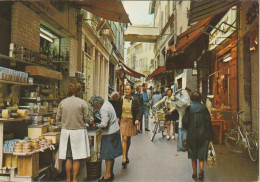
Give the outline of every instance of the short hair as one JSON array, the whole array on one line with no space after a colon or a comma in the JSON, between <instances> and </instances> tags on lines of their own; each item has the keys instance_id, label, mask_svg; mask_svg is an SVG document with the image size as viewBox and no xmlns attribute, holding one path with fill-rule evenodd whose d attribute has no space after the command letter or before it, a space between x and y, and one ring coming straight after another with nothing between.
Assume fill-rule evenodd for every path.
<instances>
[{"instance_id":1,"label":"short hair","mask_svg":"<svg viewBox=\"0 0 260 182\"><path fill-rule=\"evenodd\" d=\"M89 102L91 106L95 106L101 104L105 103L104 102L104 100L101 96L97 95L93 95L95 96L92 96L88 102Z\"/></svg>"},{"instance_id":2,"label":"short hair","mask_svg":"<svg viewBox=\"0 0 260 182\"><path fill-rule=\"evenodd\" d=\"M141 85L137 85L136 87L136 91L138 91L141 87Z\"/></svg>"},{"instance_id":3,"label":"short hair","mask_svg":"<svg viewBox=\"0 0 260 182\"><path fill-rule=\"evenodd\" d=\"M120 96L118 92L113 92L111 95L111 100L116 101L120 98Z\"/></svg>"},{"instance_id":4,"label":"short hair","mask_svg":"<svg viewBox=\"0 0 260 182\"><path fill-rule=\"evenodd\" d=\"M166 92L166 93L170 90L173 94L173 90L170 88L168 88Z\"/></svg>"},{"instance_id":5,"label":"short hair","mask_svg":"<svg viewBox=\"0 0 260 182\"><path fill-rule=\"evenodd\" d=\"M67 95L70 96L74 95L80 92L81 90L81 84L76 82L74 83L70 83L67 89Z\"/></svg>"},{"instance_id":6,"label":"short hair","mask_svg":"<svg viewBox=\"0 0 260 182\"><path fill-rule=\"evenodd\" d=\"M190 97L191 101L196 102L201 102L202 95L201 94L199 91L193 91L195 92L191 92Z\"/></svg>"},{"instance_id":7,"label":"short hair","mask_svg":"<svg viewBox=\"0 0 260 182\"><path fill-rule=\"evenodd\" d=\"M130 86L131 90L135 90L134 89L133 85L128 84L127 83L125 87Z\"/></svg>"},{"instance_id":8,"label":"short hair","mask_svg":"<svg viewBox=\"0 0 260 182\"><path fill-rule=\"evenodd\" d=\"M149 85L147 83L143 83L142 86L143 87L145 87L145 85Z\"/></svg>"},{"instance_id":9,"label":"short hair","mask_svg":"<svg viewBox=\"0 0 260 182\"><path fill-rule=\"evenodd\" d=\"M185 87L185 90L189 92L192 92L190 91L192 90L187 87Z\"/></svg>"}]
</instances>

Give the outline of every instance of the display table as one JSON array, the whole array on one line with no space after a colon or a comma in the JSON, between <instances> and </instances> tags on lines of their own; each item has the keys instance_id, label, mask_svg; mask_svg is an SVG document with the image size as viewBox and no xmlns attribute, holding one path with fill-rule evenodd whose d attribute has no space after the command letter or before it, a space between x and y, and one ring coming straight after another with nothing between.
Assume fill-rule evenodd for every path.
<instances>
[{"instance_id":1,"label":"display table","mask_svg":"<svg viewBox=\"0 0 260 182\"><path fill-rule=\"evenodd\" d=\"M223 144L222 143L223 130L227 129L226 128L225 124L225 120L213 119L210 121L212 122L212 126L219 126L219 144Z\"/></svg>"}]
</instances>

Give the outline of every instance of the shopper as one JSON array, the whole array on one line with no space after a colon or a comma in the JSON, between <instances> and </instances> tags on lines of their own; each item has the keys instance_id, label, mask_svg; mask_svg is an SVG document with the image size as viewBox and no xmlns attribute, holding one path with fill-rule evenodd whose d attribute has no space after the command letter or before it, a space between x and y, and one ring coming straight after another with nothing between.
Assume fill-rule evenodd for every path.
<instances>
[{"instance_id":1,"label":"shopper","mask_svg":"<svg viewBox=\"0 0 260 182\"><path fill-rule=\"evenodd\" d=\"M106 172L104 176L99 180L97 181L101 182L108 181L112 181L114 178L113 170L115 158L122 155L121 138L115 110L112 104L108 101L104 101L102 97L94 95L94 97L93 95L89 101L89 102L94 109L99 111L101 115L101 123L97 125L98 127L102 128L102 135L100 152L100 156L102 160L105 160L106 170Z\"/></svg>"},{"instance_id":2,"label":"shopper","mask_svg":"<svg viewBox=\"0 0 260 182\"><path fill-rule=\"evenodd\" d=\"M164 104L167 111L165 118L167 122L167 138L169 141L170 137L170 125L172 122L173 128L172 139L175 139L175 128L176 120L178 120L178 113L175 108L174 108L172 103L173 101L172 93L172 89L168 88L166 94L168 95L164 97L152 107L154 109L159 106L159 105Z\"/></svg>"},{"instance_id":3,"label":"shopper","mask_svg":"<svg viewBox=\"0 0 260 182\"><path fill-rule=\"evenodd\" d=\"M119 102L118 109L118 119L120 122L120 132L122 136L122 142L123 158L122 165L125 169L126 166L129 162L128 154L131 142L131 136L136 136L138 131L137 127L139 124L141 120L141 114L138 99L132 96L133 92L133 88L134 89L132 85L126 85L125 88L125 94L121 99Z\"/></svg>"},{"instance_id":4,"label":"shopper","mask_svg":"<svg viewBox=\"0 0 260 182\"><path fill-rule=\"evenodd\" d=\"M71 181L71 171L73 168L73 181L77 181L77 176L79 171L80 165L80 160L85 159L90 156L90 152L88 135L86 127L87 118L88 114L88 108L87 103L83 100L79 98L81 91L81 85L78 83L71 83L68 87L67 98L61 101L61 103L59 104L56 116L56 122L62 121L62 127L60 139L59 154L59 159L66 160L65 167L66 169L67 181Z\"/></svg>"},{"instance_id":5,"label":"shopper","mask_svg":"<svg viewBox=\"0 0 260 182\"><path fill-rule=\"evenodd\" d=\"M148 86L147 83L143 83L142 88L143 86L143 113L145 120L145 131L150 131L149 128L149 112L150 106L149 102L150 98L150 95L147 90Z\"/></svg>"},{"instance_id":6,"label":"shopper","mask_svg":"<svg viewBox=\"0 0 260 182\"><path fill-rule=\"evenodd\" d=\"M136 88L136 94L135 92L134 97L136 97L138 99L140 106L140 114L142 119L143 117L143 98L142 89L141 85L137 85ZM141 119L140 124L140 128L138 132L141 133L142 133L142 128L143 124L141 123L143 123Z\"/></svg>"},{"instance_id":7,"label":"shopper","mask_svg":"<svg viewBox=\"0 0 260 182\"><path fill-rule=\"evenodd\" d=\"M188 158L191 159L193 171L192 176L193 180L197 178L197 160L199 160L199 178L201 181L204 177L204 160L206 160L207 156L208 147L209 143L212 139L212 127L210 115L208 109L202 104L201 103L201 96L200 92L197 91L190 93L191 105L187 107L185 114L182 121L183 125L183 128L187 130L187 142L188 154Z\"/></svg>"},{"instance_id":8,"label":"shopper","mask_svg":"<svg viewBox=\"0 0 260 182\"><path fill-rule=\"evenodd\" d=\"M154 95L152 96L151 103L152 106L159 102L162 98L161 94L160 94L159 90L156 90ZM153 109L152 108L152 112L154 119L154 124L156 121L156 117L155 116L158 109L159 109L161 108L157 107Z\"/></svg>"},{"instance_id":9,"label":"shopper","mask_svg":"<svg viewBox=\"0 0 260 182\"><path fill-rule=\"evenodd\" d=\"M109 101L113 106L117 114L117 106L118 102L120 99L120 94L117 92L113 92L111 95L110 99L109 100Z\"/></svg>"},{"instance_id":10,"label":"shopper","mask_svg":"<svg viewBox=\"0 0 260 182\"><path fill-rule=\"evenodd\" d=\"M187 130L183 129L182 124L182 119L185 113L187 106L190 105L190 97L189 95L191 91L187 86L185 89L186 90L180 90L174 94L173 98L174 96L173 107L175 107L178 112L179 116L177 128L178 130L177 151L186 151L187 149L184 145L183 147L183 143L186 143Z\"/></svg>"}]
</instances>

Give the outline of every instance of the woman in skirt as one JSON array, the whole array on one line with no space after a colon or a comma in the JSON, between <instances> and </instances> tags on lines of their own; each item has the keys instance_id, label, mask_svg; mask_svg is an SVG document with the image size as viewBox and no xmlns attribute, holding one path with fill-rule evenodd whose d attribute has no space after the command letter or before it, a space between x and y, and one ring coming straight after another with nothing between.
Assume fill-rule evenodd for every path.
<instances>
[{"instance_id":1,"label":"woman in skirt","mask_svg":"<svg viewBox=\"0 0 260 182\"><path fill-rule=\"evenodd\" d=\"M172 103L174 101L174 97L172 97L172 89L168 88L166 92L167 96L165 96L151 108L155 109L158 106L164 103L165 107L167 111L165 118L167 122L167 138L169 141L170 137L170 125L172 121L173 128L172 139L175 139L175 128L176 120L178 120L179 116L179 115Z\"/></svg>"},{"instance_id":2,"label":"woman in skirt","mask_svg":"<svg viewBox=\"0 0 260 182\"><path fill-rule=\"evenodd\" d=\"M114 178L113 169L114 163L114 159L122 155L121 140L121 138L115 110L112 104L108 101L104 101L102 97L94 95L94 97L93 95L89 101L93 108L100 111L101 117L101 123L97 126L101 128L102 128L102 136L101 143L100 156L102 160L105 160L106 170L106 172L104 176L99 180L98 179L99 182L108 181L112 181Z\"/></svg>"},{"instance_id":3,"label":"woman in skirt","mask_svg":"<svg viewBox=\"0 0 260 182\"><path fill-rule=\"evenodd\" d=\"M128 154L131 142L131 136L133 136L137 135L138 131L140 128L141 115L139 103L138 99L132 96L134 89L132 85L126 85L125 88L125 96L122 97L119 102L118 107L118 120L120 123L120 132L122 136L122 142L123 158L122 165L125 169L126 166L129 162ZM139 128L136 127L140 126L139 127Z\"/></svg>"},{"instance_id":4,"label":"woman in skirt","mask_svg":"<svg viewBox=\"0 0 260 182\"><path fill-rule=\"evenodd\" d=\"M85 159L90 156L90 152L88 135L86 127L87 118L88 112L88 108L87 103L83 100L79 98L81 91L81 85L78 83L71 83L68 88L68 96L66 99L62 100L58 107L56 118L56 122L62 121L62 127L60 139L59 154L59 159L66 160L65 167L66 169L67 181L71 181L71 171L73 167L73 181L77 181L77 176L79 171L80 165L80 160Z\"/></svg>"}]
</instances>

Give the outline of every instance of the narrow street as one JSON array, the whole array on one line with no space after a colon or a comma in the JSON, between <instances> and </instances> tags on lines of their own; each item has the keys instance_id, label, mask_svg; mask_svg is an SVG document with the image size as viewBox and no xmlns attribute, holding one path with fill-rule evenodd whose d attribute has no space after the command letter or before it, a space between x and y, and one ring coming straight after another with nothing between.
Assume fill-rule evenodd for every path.
<instances>
[{"instance_id":1,"label":"narrow street","mask_svg":"<svg viewBox=\"0 0 260 182\"><path fill-rule=\"evenodd\" d=\"M123 169L121 165L122 157L117 158L115 161L114 171L115 177L115 181L150 182L150 181L167 182L165 181L187 182L192 181L191 175L192 173L192 169L190 161L187 157L187 153L177 152L177 140L171 140L167 141L166 139L161 137L161 133L157 134L153 142L150 141L151 131L149 132L145 132L135 137L132 137L132 141L129 156L130 162L126 169ZM204 181L258 181L258 163L252 162L246 151L242 154L236 154L227 150L223 144L221 145L216 144L215 149L217 153L218 166L215 168L209 168L205 164L205 176ZM105 172L105 166L103 161L102 166L102 176ZM150 129L154 126L153 122L151 120Z\"/></svg>"}]
</instances>

